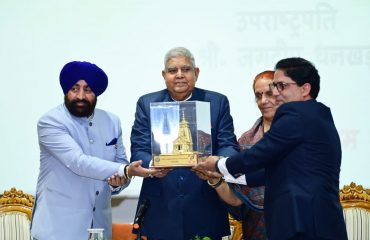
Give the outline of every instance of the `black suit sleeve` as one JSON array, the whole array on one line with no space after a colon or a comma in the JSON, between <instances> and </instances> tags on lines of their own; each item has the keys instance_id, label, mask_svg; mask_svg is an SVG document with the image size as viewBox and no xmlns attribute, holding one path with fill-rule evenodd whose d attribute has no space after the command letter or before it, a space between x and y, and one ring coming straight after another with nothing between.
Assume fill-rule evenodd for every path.
<instances>
[{"instance_id":1,"label":"black suit sleeve","mask_svg":"<svg viewBox=\"0 0 370 240\"><path fill-rule=\"evenodd\" d=\"M243 174L247 174L269 166L269 164L273 164L291 151L293 151L296 145L303 141L304 127L298 110L289 104L284 104L277 111L270 130L251 148L249 150L243 151L228 158L226 162L226 166L228 170L235 178Z\"/></svg>"},{"instance_id":2,"label":"black suit sleeve","mask_svg":"<svg viewBox=\"0 0 370 240\"><path fill-rule=\"evenodd\" d=\"M220 113L218 115L219 118L216 122L218 123L217 128L218 126L217 137L217 144L215 147L216 151L216 155L223 156L229 156L238 152L239 151L239 147L237 143L236 138L234 131L233 120L230 111L229 101L224 95L221 99L219 109Z\"/></svg>"},{"instance_id":3,"label":"black suit sleeve","mask_svg":"<svg viewBox=\"0 0 370 240\"><path fill-rule=\"evenodd\" d=\"M144 97L140 97L137 103L134 124L132 128L131 135L131 162L139 160L143 160L143 167L148 167L151 160L151 138L150 121L149 117L145 108L147 104L145 102Z\"/></svg>"}]
</instances>

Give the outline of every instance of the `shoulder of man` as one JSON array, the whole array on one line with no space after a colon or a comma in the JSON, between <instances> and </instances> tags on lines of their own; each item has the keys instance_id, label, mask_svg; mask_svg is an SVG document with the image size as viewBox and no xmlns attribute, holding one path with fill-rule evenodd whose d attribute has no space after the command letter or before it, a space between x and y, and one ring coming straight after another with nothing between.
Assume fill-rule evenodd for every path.
<instances>
[{"instance_id":1,"label":"shoulder of man","mask_svg":"<svg viewBox=\"0 0 370 240\"><path fill-rule=\"evenodd\" d=\"M47 112L38 119L37 126L38 129L53 127L58 128L63 128L67 126L73 122L73 119L64 105L65 104L60 104Z\"/></svg>"},{"instance_id":2,"label":"shoulder of man","mask_svg":"<svg viewBox=\"0 0 370 240\"><path fill-rule=\"evenodd\" d=\"M145 94L140 97L139 100L140 101L148 101L153 102L162 101L165 96L169 94L167 89L162 89L162 90Z\"/></svg>"},{"instance_id":3,"label":"shoulder of man","mask_svg":"<svg viewBox=\"0 0 370 240\"><path fill-rule=\"evenodd\" d=\"M315 99L309 99L311 100L302 101L298 101L287 103L287 106L298 109L302 109L304 110L312 108L323 107L328 108L325 105L320 102L319 102Z\"/></svg>"},{"instance_id":4,"label":"shoulder of man","mask_svg":"<svg viewBox=\"0 0 370 240\"><path fill-rule=\"evenodd\" d=\"M318 107L319 105L316 100L312 99L311 100L305 101L295 101L282 104L277 110L275 115L274 117L274 121L275 121L280 118L286 116L299 116L297 115L303 116L307 116L307 114L313 114L311 113L316 111L314 109Z\"/></svg>"},{"instance_id":5,"label":"shoulder of man","mask_svg":"<svg viewBox=\"0 0 370 240\"><path fill-rule=\"evenodd\" d=\"M39 118L38 122L42 121L46 119L54 119L52 118L58 119L62 119L67 116L67 115L64 109L64 104L61 104L51 109L45 113Z\"/></svg>"},{"instance_id":6,"label":"shoulder of man","mask_svg":"<svg viewBox=\"0 0 370 240\"><path fill-rule=\"evenodd\" d=\"M281 105L278 109L279 110L299 109L305 108L311 106L309 105L313 106L312 105L317 103L316 100L312 99L311 100L303 101L294 101L285 103Z\"/></svg>"},{"instance_id":7,"label":"shoulder of man","mask_svg":"<svg viewBox=\"0 0 370 240\"><path fill-rule=\"evenodd\" d=\"M111 120L112 121L117 122L115 121L120 121L118 115L115 114L109 111L97 108L95 108L94 113L94 119L95 117L98 118L107 118Z\"/></svg>"},{"instance_id":8,"label":"shoulder of man","mask_svg":"<svg viewBox=\"0 0 370 240\"><path fill-rule=\"evenodd\" d=\"M198 88L194 88L193 92L193 96L201 96L203 95L205 100L209 100L222 99L227 99L227 96L221 93L214 91Z\"/></svg>"}]
</instances>

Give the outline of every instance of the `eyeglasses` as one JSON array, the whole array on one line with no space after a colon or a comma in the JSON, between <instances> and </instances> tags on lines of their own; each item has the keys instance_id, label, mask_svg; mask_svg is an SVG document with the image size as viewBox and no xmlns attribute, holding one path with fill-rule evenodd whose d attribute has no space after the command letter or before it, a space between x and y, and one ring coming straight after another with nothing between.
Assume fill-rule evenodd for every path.
<instances>
[{"instance_id":1,"label":"eyeglasses","mask_svg":"<svg viewBox=\"0 0 370 240\"><path fill-rule=\"evenodd\" d=\"M282 91L290 85L297 85L297 83L293 83L279 82L274 82L269 85L270 87L271 90L274 86L280 93Z\"/></svg>"},{"instance_id":2,"label":"eyeglasses","mask_svg":"<svg viewBox=\"0 0 370 240\"><path fill-rule=\"evenodd\" d=\"M265 95L266 98L270 98L274 97L273 91L269 90L270 91L262 92L255 92L255 97L256 101L258 101L262 100L263 95Z\"/></svg>"}]
</instances>

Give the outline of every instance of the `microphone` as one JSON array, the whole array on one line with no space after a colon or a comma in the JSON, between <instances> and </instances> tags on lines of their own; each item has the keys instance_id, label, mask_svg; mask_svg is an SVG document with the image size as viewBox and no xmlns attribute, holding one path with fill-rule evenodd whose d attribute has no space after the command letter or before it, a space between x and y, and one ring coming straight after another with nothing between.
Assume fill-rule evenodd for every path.
<instances>
[{"instance_id":1,"label":"microphone","mask_svg":"<svg viewBox=\"0 0 370 240\"><path fill-rule=\"evenodd\" d=\"M144 199L140 205L136 214L133 225L134 229L138 229L142 223L144 219L146 212L150 205L150 203L148 199Z\"/></svg>"}]
</instances>

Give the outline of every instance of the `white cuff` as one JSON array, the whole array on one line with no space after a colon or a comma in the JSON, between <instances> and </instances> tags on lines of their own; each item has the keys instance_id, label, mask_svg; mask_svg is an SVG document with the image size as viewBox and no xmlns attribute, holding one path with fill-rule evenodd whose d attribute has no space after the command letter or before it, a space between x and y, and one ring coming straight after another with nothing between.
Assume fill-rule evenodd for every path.
<instances>
[{"instance_id":1,"label":"white cuff","mask_svg":"<svg viewBox=\"0 0 370 240\"><path fill-rule=\"evenodd\" d=\"M229 158L225 157L227 158L222 158L217 162L217 166L219 170L224 177L225 181L229 183L234 183L238 184L247 185L245 177L245 175L242 175L237 178L235 178L229 173L227 168L226 165L226 160Z\"/></svg>"},{"instance_id":2,"label":"white cuff","mask_svg":"<svg viewBox=\"0 0 370 240\"><path fill-rule=\"evenodd\" d=\"M124 169L127 164L121 164L119 167L118 172L117 172L120 177L124 177L125 176L124 173Z\"/></svg>"}]
</instances>

